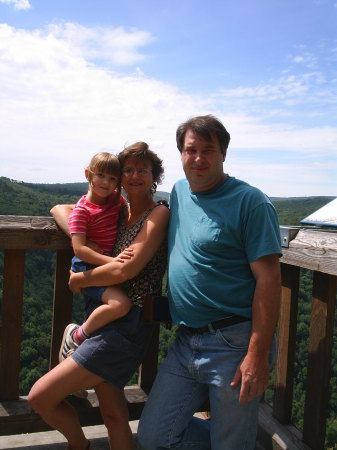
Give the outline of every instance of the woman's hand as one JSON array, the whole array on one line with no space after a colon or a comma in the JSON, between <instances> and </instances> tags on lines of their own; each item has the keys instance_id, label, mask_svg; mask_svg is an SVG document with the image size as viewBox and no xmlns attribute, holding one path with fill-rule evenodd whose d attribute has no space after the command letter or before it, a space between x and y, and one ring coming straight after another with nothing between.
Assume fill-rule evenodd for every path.
<instances>
[{"instance_id":1,"label":"woman's hand","mask_svg":"<svg viewBox=\"0 0 337 450\"><path fill-rule=\"evenodd\" d=\"M119 262L124 263L125 260L130 260L134 255L133 248L131 247L127 247L129 248L124 249L118 256L114 258L114 260Z\"/></svg>"},{"instance_id":2,"label":"woman's hand","mask_svg":"<svg viewBox=\"0 0 337 450\"><path fill-rule=\"evenodd\" d=\"M68 285L69 285L69 289L75 294L81 294L81 281L83 273L76 273L70 270L69 272L70 274Z\"/></svg>"}]
</instances>

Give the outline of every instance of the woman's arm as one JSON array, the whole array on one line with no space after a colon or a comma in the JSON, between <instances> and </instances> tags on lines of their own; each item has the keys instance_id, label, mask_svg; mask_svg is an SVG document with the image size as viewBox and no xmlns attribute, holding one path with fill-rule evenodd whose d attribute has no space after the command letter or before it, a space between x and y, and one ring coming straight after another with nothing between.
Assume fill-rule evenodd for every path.
<instances>
[{"instance_id":1,"label":"woman's arm","mask_svg":"<svg viewBox=\"0 0 337 450\"><path fill-rule=\"evenodd\" d=\"M142 228L130 246L133 251L133 255L132 259L125 260L124 263L117 261L112 262L83 273L71 273L69 284L71 290L77 292L82 288L92 286L108 286L122 283L129 279L133 278L140 272L156 253L160 247L166 236L169 218L169 209L165 206L159 205L152 211L147 219L144 223Z\"/></svg>"},{"instance_id":2,"label":"woman's arm","mask_svg":"<svg viewBox=\"0 0 337 450\"><path fill-rule=\"evenodd\" d=\"M54 219L59 227L70 237L70 232L68 222L69 216L75 205L55 205L50 211Z\"/></svg>"}]
</instances>

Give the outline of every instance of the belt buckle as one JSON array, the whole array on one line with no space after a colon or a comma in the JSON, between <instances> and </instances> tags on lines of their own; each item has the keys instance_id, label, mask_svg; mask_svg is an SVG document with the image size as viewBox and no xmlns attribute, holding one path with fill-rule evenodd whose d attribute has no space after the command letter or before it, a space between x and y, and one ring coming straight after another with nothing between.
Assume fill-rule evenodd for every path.
<instances>
[{"instance_id":1,"label":"belt buckle","mask_svg":"<svg viewBox=\"0 0 337 450\"><path fill-rule=\"evenodd\" d=\"M207 327L209 332L213 332L213 334L216 330L216 328L215 330L212 323L208 323L206 327Z\"/></svg>"}]
</instances>

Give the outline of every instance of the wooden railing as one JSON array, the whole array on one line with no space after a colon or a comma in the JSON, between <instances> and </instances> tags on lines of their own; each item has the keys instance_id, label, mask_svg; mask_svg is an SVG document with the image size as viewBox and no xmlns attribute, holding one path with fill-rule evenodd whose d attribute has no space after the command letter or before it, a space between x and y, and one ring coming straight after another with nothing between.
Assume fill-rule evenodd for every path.
<instances>
[{"instance_id":1,"label":"wooden railing","mask_svg":"<svg viewBox=\"0 0 337 450\"><path fill-rule=\"evenodd\" d=\"M69 242L69 238L57 228L53 219L49 217L0 216L0 249L4 249L3 295L2 304L2 322L0 342L0 436L46 430L50 428L31 409L25 396L19 396L19 381L22 317L25 261L25 250L49 249L56 252L52 323L49 368L54 367L58 362L58 354L64 328L72 320L72 294L68 288L68 282L72 253ZM159 326L156 325L151 344L139 372L138 382L136 386L127 387L125 391L129 408L130 420L139 418L157 370ZM72 399L79 410L82 425L94 425L102 422L99 411L97 399L92 390L89 394L87 401Z\"/></svg>"},{"instance_id":2,"label":"wooden railing","mask_svg":"<svg viewBox=\"0 0 337 450\"><path fill-rule=\"evenodd\" d=\"M281 260L282 276L282 297L278 330L278 349L275 376L273 411L273 416L283 425L290 425L292 410L295 354L300 267L313 271L312 303L308 349L308 360L303 425L302 441L315 450L324 449L329 386L335 315L337 267L337 233L311 229L301 229L296 236L290 243L288 248L283 249L283 256Z\"/></svg>"},{"instance_id":3,"label":"wooden railing","mask_svg":"<svg viewBox=\"0 0 337 450\"><path fill-rule=\"evenodd\" d=\"M296 229L292 236L297 235L283 251L282 264L282 296L280 316L278 327L278 349L275 375L273 407L261 402L259 438L265 448L279 448L324 449L328 396L335 311L337 267L337 234L330 232ZM58 363L58 352L64 328L71 320L72 308L72 295L68 288L68 274L72 254L67 237L56 226L53 219L45 217L0 216L0 249L4 249L4 261L1 340L0 345L0 435L6 435L44 430L49 428L30 408L25 397L19 397L19 377L25 257L25 250L50 249L56 251L56 258L50 357L50 368ZM303 432L296 429L291 423L292 409L299 281L301 267L313 270L312 307L310 333L308 348L308 362L306 386L306 396L303 420ZM131 420L139 418L157 370L159 330L157 326L149 351L139 372L138 384L125 389ZM102 423L96 398L92 392L86 401L78 401L77 405L82 425Z\"/></svg>"}]
</instances>

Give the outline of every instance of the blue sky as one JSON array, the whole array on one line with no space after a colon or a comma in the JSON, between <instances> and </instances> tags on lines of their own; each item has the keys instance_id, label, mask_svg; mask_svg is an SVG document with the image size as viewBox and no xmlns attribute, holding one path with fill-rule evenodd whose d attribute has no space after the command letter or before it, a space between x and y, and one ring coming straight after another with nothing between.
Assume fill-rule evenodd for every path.
<instances>
[{"instance_id":1,"label":"blue sky","mask_svg":"<svg viewBox=\"0 0 337 450\"><path fill-rule=\"evenodd\" d=\"M102 150L117 153L126 145L139 140L146 141L164 160L165 178L160 190L170 191L175 181L183 176L175 140L175 131L178 125L190 116L211 113L222 120L232 137L225 164L225 171L262 189L267 195L285 197L319 195L337 196L337 0L169 0L144 1L128 0L0 0L0 175L16 180L37 183L59 183L84 181L84 169L93 154Z\"/></svg>"}]
</instances>

